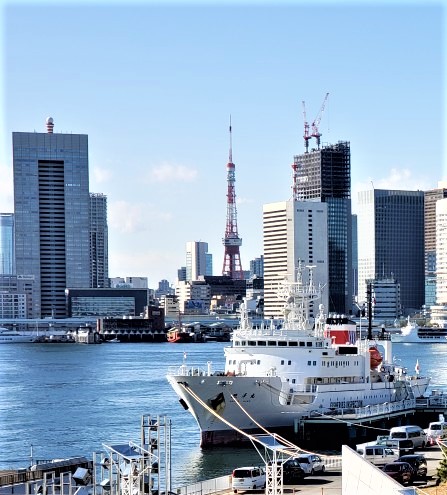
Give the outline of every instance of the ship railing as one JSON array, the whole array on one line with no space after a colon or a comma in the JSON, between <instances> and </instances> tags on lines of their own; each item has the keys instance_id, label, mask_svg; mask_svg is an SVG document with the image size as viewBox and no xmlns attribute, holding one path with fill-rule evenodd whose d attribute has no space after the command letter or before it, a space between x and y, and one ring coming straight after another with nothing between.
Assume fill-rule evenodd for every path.
<instances>
[{"instance_id":1,"label":"ship railing","mask_svg":"<svg viewBox=\"0 0 447 495\"><path fill-rule=\"evenodd\" d=\"M384 415L416 408L416 399L408 399L403 401L391 402L386 402L382 404L370 405L363 407L336 407L328 409L316 410L311 412L311 417L326 416L334 416L351 419L356 418L365 418Z\"/></svg>"},{"instance_id":2,"label":"ship railing","mask_svg":"<svg viewBox=\"0 0 447 495\"><path fill-rule=\"evenodd\" d=\"M418 398L416 399L416 403L418 407L419 408L428 407L439 406L445 408L447 408L447 395L442 396L438 395L431 395L433 396Z\"/></svg>"},{"instance_id":3,"label":"ship railing","mask_svg":"<svg viewBox=\"0 0 447 495\"><path fill-rule=\"evenodd\" d=\"M168 375L177 376L208 376L212 373L209 371L197 366L192 366L183 365L179 366L169 366L167 373Z\"/></svg>"}]
</instances>

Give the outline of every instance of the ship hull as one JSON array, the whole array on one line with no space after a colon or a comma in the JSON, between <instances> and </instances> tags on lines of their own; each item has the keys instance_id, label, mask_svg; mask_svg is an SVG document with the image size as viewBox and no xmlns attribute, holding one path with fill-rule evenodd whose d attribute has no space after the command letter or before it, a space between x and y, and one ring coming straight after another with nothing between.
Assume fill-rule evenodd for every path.
<instances>
[{"instance_id":1,"label":"ship hull","mask_svg":"<svg viewBox=\"0 0 447 495\"><path fill-rule=\"evenodd\" d=\"M312 418L322 418L322 411L326 414L350 414L353 420L360 418L365 412L366 406L377 406L379 412L386 413L386 407L393 411L393 403L402 407L407 400L410 409L415 400L410 396L404 382L387 382L371 383L367 389L361 384L352 384L348 390L345 385L321 387L306 395L301 395L292 399L281 391L281 381L278 377L210 376L202 375L196 376L168 375L168 380L179 397L182 404L194 417L201 431L201 447L235 444L247 438L247 434L257 432L264 428L270 432L284 431L297 432L300 427L300 421ZM414 377L413 390L422 396L428 385L428 380Z\"/></svg>"}]
</instances>

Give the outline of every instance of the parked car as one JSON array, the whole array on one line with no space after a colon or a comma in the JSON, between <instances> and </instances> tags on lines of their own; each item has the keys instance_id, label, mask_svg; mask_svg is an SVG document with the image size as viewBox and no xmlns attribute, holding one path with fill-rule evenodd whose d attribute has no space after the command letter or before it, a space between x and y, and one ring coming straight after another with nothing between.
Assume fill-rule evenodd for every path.
<instances>
[{"instance_id":1,"label":"parked car","mask_svg":"<svg viewBox=\"0 0 447 495\"><path fill-rule=\"evenodd\" d=\"M325 473L325 466L323 461L319 455L313 454L303 454L295 458L301 466L307 475L313 475L316 473Z\"/></svg>"},{"instance_id":2,"label":"parked car","mask_svg":"<svg viewBox=\"0 0 447 495\"><path fill-rule=\"evenodd\" d=\"M297 460L292 458L287 460L283 465L283 484L294 484L304 478L306 474L304 470L300 464Z\"/></svg>"},{"instance_id":3,"label":"parked car","mask_svg":"<svg viewBox=\"0 0 447 495\"><path fill-rule=\"evenodd\" d=\"M357 453L370 462L378 466L383 466L387 464L398 460L399 455L398 452L391 448L384 445L365 445L367 446L357 445Z\"/></svg>"},{"instance_id":4,"label":"parked car","mask_svg":"<svg viewBox=\"0 0 447 495\"><path fill-rule=\"evenodd\" d=\"M414 454L412 455L405 455L400 457L397 461L400 462L407 462L412 468L413 473L412 480L418 479L425 480L427 476L427 462L425 456L421 454Z\"/></svg>"},{"instance_id":5,"label":"parked car","mask_svg":"<svg viewBox=\"0 0 447 495\"><path fill-rule=\"evenodd\" d=\"M234 469L232 473L232 488L234 493L238 493L238 490L252 490L261 489L265 488L266 484L266 477L265 472L263 468L258 466L253 466L249 467L242 467Z\"/></svg>"},{"instance_id":6,"label":"parked car","mask_svg":"<svg viewBox=\"0 0 447 495\"><path fill-rule=\"evenodd\" d=\"M427 444L427 435L425 431L420 427L415 425L408 425L404 426L400 426L391 428L390 433L390 439L403 439L412 440L414 448L418 449L421 448L425 448Z\"/></svg>"},{"instance_id":7,"label":"parked car","mask_svg":"<svg viewBox=\"0 0 447 495\"><path fill-rule=\"evenodd\" d=\"M397 481L403 485L412 482L413 471L410 465L406 462L397 462L397 461L385 465L383 468L383 472Z\"/></svg>"},{"instance_id":8,"label":"parked car","mask_svg":"<svg viewBox=\"0 0 447 495\"><path fill-rule=\"evenodd\" d=\"M285 461L277 461L278 468L282 463L283 469L283 484L294 484L298 482L303 479L306 475L305 471L296 459L292 458ZM271 462L268 464L271 465Z\"/></svg>"},{"instance_id":9,"label":"parked car","mask_svg":"<svg viewBox=\"0 0 447 495\"><path fill-rule=\"evenodd\" d=\"M379 444L387 446L398 452L398 455L401 456L410 454L414 454L414 446L412 440L406 439L387 439L385 440L381 440Z\"/></svg>"}]
</instances>

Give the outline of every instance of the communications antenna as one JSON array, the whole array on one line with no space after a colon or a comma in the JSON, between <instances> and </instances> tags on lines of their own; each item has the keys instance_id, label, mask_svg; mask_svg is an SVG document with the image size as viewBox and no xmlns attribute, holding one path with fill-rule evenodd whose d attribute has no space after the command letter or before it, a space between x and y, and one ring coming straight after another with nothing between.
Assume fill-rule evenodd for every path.
<instances>
[{"instance_id":1,"label":"communications antenna","mask_svg":"<svg viewBox=\"0 0 447 495\"><path fill-rule=\"evenodd\" d=\"M229 138L230 136L229 161L227 164L227 208L225 236L222 240L224 247L224 258L222 274L228 276L234 280L243 280L244 277L242 269L239 249L242 244L242 239L238 236L237 219L236 199L235 188L235 165L232 160L232 132L231 117L230 115Z\"/></svg>"}]
</instances>

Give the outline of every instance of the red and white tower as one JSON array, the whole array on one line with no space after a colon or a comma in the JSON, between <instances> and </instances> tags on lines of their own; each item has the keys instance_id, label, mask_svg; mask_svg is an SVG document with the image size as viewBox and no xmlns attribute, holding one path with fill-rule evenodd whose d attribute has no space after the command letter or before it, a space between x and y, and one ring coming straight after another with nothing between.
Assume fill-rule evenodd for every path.
<instances>
[{"instance_id":1,"label":"red and white tower","mask_svg":"<svg viewBox=\"0 0 447 495\"><path fill-rule=\"evenodd\" d=\"M232 137L231 116L229 129L230 137L229 161L226 167L227 169L227 211L225 236L223 239L223 243L225 250L223 268L222 274L230 277L234 280L241 280L245 278L242 270L239 247L242 245L242 239L238 236L236 203L235 184L235 165L232 161Z\"/></svg>"}]
</instances>

